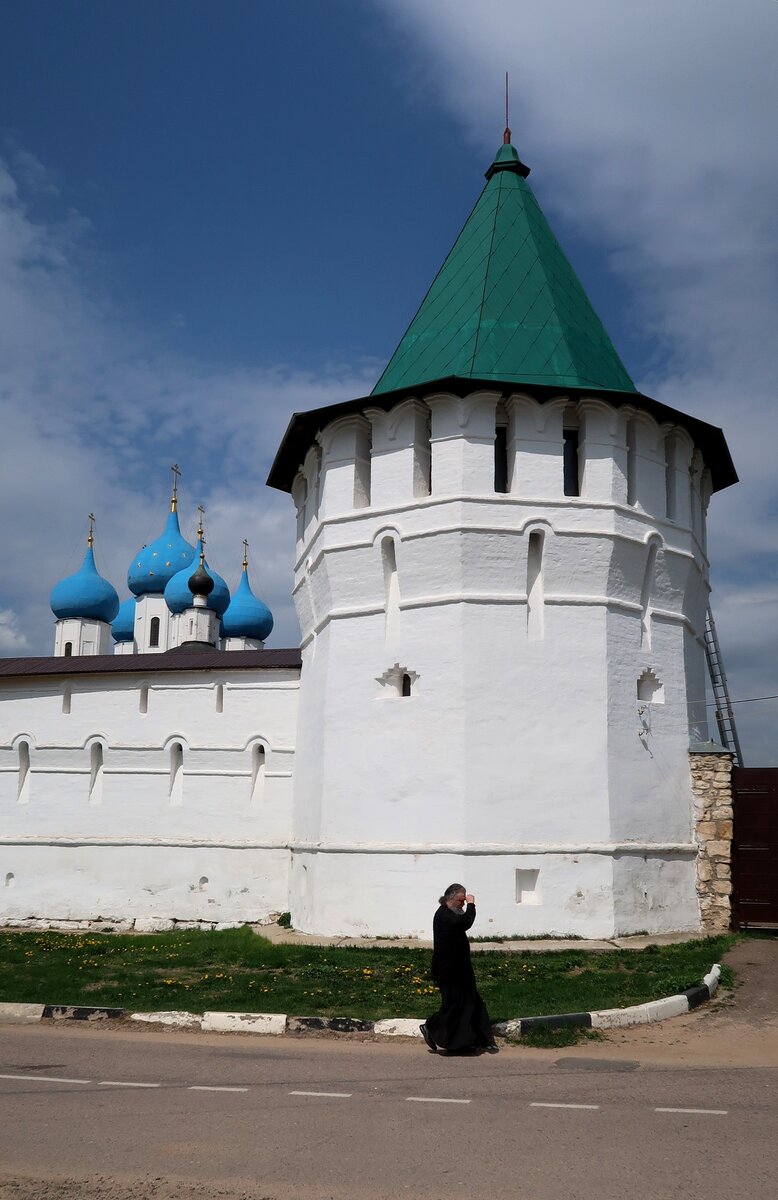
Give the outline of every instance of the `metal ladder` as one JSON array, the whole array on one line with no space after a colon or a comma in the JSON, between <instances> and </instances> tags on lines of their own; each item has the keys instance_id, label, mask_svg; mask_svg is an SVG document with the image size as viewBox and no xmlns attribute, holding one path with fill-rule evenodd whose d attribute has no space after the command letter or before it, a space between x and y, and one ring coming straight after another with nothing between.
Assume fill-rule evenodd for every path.
<instances>
[{"instance_id":1,"label":"metal ladder","mask_svg":"<svg viewBox=\"0 0 778 1200\"><path fill-rule=\"evenodd\" d=\"M743 766L743 760L730 698L727 679L723 664L712 611L708 608L706 616L704 644L715 704L715 715L721 743L726 749L732 752L734 765Z\"/></svg>"}]
</instances>

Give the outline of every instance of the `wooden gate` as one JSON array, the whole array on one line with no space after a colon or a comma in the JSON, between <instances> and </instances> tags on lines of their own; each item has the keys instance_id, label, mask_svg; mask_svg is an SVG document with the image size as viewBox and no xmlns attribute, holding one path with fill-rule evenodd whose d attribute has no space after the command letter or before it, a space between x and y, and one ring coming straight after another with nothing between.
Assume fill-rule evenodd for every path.
<instances>
[{"instance_id":1,"label":"wooden gate","mask_svg":"<svg viewBox=\"0 0 778 1200\"><path fill-rule=\"evenodd\" d=\"M734 817L733 863L733 921L737 927L778 924L778 768L749 768L735 767L732 774Z\"/></svg>"}]
</instances>

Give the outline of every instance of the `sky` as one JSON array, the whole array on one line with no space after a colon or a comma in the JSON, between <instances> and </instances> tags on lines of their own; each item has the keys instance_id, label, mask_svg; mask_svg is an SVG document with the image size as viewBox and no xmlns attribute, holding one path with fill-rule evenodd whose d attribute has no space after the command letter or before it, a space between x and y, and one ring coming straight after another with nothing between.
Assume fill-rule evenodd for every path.
<instances>
[{"instance_id":1,"label":"sky","mask_svg":"<svg viewBox=\"0 0 778 1200\"><path fill-rule=\"evenodd\" d=\"M512 139L532 169L532 187L639 389L724 429L742 482L713 498L708 522L713 604L733 699L746 760L751 765L778 764L778 700L750 702L752 697L778 696L778 501L775 343L778 317L777 1L766 0L480 0L476 6L456 0L132 0L10 0L0 10L0 549L0 655L50 653L54 642L49 590L81 563L89 511L94 511L97 565L124 597L127 566L136 550L161 532L168 506L171 463L179 462L182 528L192 536L198 503L205 505L209 562L234 586L239 576L243 537L249 539L252 583L276 616L269 646L295 645L298 634L290 596L294 530L291 499L264 486L267 471L291 413L369 393L469 213L502 134L504 71L510 70Z\"/></svg>"}]
</instances>

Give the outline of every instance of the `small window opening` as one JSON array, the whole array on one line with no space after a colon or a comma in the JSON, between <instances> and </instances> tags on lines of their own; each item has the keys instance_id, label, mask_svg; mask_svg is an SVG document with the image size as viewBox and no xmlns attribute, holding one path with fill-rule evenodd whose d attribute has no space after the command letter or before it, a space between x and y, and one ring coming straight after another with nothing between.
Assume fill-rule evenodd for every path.
<instances>
[{"instance_id":1,"label":"small window opening","mask_svg":"<svg viewBox=\"0 0 778 1200\"><path fill-rule=\"evenodd\" d=\"M150 624L149 647L154 648L159 647L160 641L160 617L152 617Z\"/></svg>"},{"instance_id":2,"label":"small window opening","mask_svg":"<svg viewBox=\"0 0 778 1200\"><path fill-rule=\"evenodd\" d=\"M401 680L401 696L406 697L410 697L412 694L412 681L410 675L407 673L403 673Z\"/></svg>"},{"instance_id":3,"label":"small window opening","mask_svg":"<svg viewBox=\"0 0 778 1200\"><path fill-rule=\"evenodd\" d=\"M64 656L68 657L72 656L73 648L73 643L69 641L65 643L64 652Z\"/></svg>"},{"instance_id":4,"label":"small window opening","mask_svg":"<svg viewBox=\"0 0 778 1200\"><path fill-rule=\"evenodd\" d=\"M30 774L31 766L29 742L23 740L18 743L18 776L17 799L18 803L25 804L29 802L30 788Z\"/></svg>"},{"instance_id":5,"label":"small window opening","mask_svg":"<svg viewBox=\"0 0 778 1200\"><path fill-rule=\"evenodd\" d=\"M224 688L222 684L217 684L215 692L215 707L217 713L223 713L224 707Z\"/></svg>"},{"instance_id":6,"label":"small window opening","mask_svg":"<svg viewBox=\"0 0 778 1200\"><path fill-rule=\"evenodd\" d=\"M385 593L385 636L388 638L396 633L399 620L399 605L400 599L395 540L390 536L385 536L381 542L381 551Z\"/></svg>"},{"instance_id":7,"label":"small window opening","mask_svg":"<svg viewBox=\"0 0 778 1200\"><path fill-rule=\"evenodd\" d=\"M494 452L494 492L504 494L508 492L507 424L498 423L495 429Z\"/></svg>"},{"instance_id":8,"label":"small window opening","mask_svg":"<svg viewBox=\"0 0 778 1200\"><path fill-rule=\"evenodd\" d=\"M641 648L650 650L652 633L651 622L651 603L653 592L657 553L657 545L654 541L649 548L641 593Z\"/></svg>"},{"instance_id":9,"label":"small window opening","mask_svg":"<svg viewBox=\"0 0 778 1200\"><path fill-rule=\"evenodd\" d=\"M102 800L103 772L103 748L101 743L96 742L92 744L90 752L90 774L89 803L100 804Z\"/></svg>"},{"instance_id":10,"label":"small window opening","mask_svg":"<svg viewBox=\"0 0 778 1200\"><path fill-rule=\"evenodd\" d=\"M516 885L516 904L538 905L542 902L538 888L539 869L516 869L515 875Z\"/></svg>"},{"instance_id":11,"label":"small window opening","mask_svg":"<svg viewBox=\"0 0 778 1200\"><path fill-rule=\"evenodd\" d=\"M148 713L149 686L145 684L141 686L139 696L139 713L144 714Z\"/></svg>"},{"instance_id":12,"label":"small window opening","mask_svg":"<svg viewBox=\"0 0 778 1200\"><path fill-rule=\"evenodd\" d=\"M5 876L5 881L4 886L8 888L15 886L15 876L13 872L8 872Z\"/></svg>"},{"instance_id":13,"label":"small window opening","mask_svg":"<svg viewBox=\"0 0 778 1200\"><path fill-rule=\"evenodd\" d=\"M66 683L63 688L62 709L62 713L68 716L71 712L72 684Z\"/></svg>"},{"instance_id":14,"label":"small window opening","mask_svg":"<svg viewBox=\"0 0 778 1200\"><path fill-rule=\"evenodd\" d=\"M170 754L169 800L172 806L181 805L183 797L183 747L181 743L175 742L171 745Z\"/></svg>"},{"instance_id":15,"label":"small window opening","mask_svg":"<svg viewBox=\"0 0 778 1200\"><path fill-rule=\"evenodd\" d=\"M563 488L565 496L580 496L579 464L579 431L575 429L564 429L563 434Z\"/></svg>"},{"instance_id":16,"label":"small window opening","mask_svg":"<svg viewBox=\"0 0 778 1200\"><path fill-rule=\"evenodd\" d=\"M627 503L635 506L637 495L637 460L636 425L634 420L630 419L627 423L626 430L627 458Z\"/></svg>"},{"instance_id":17,"label":"small window opening","mask_svg":"<svg viewBox=\"0 0 778 1200\"><path fill-rule=\"evenodd\" d=\"M252 803L258 804L263 800L266 764L266 754L264 746L260 744L255 744L252 749L251 796Z\"/></svg>"},{"instance_id":18,"label":"small window opening","mask_svg":"<svg viewBox=\"0 0 778 1200\"><path fill-rule=\"evenodd\" d=\"M671 434L665 440L665 480L666 502L666 517L673 522L677 519L677 481L675 465L675 442Z\"/></svg>"},{"instance_id":19,"label":"small window opening","mask_svg":"<svg viewBox=\"0 0 778 1200\"><path fill-rule=\"evenodd\" d=\"M422 497L430 495L432 483L431 474L432 461L431 452L431 415L428 408L421 424L421 431L414 444L414 497Z\"/></svg>"},{"instance_id":20,"label":"small window opening","mask_svg":"<svg viewBox=\"0 0 778 1200\"><path fill-rule=\"evenodd\" d=\"M651 669L646 669L637 681L637 698L640 703L664 704L664 688L660 680Z\"/></svg>"},{"instance_id":21,"label":"small window opening","mask_svg":"<svg viewBox=\"0 0 778 1200\"><path fill-rule=\"evenodd\" d=\"M209 880L207 876L200 876L198 883L198 890L203 892L208 890Z\"/></svg>"},{"instance_id":22,"label":"small window opening","mask_svg":"<svg viewBox=\"0 0 778 1200\"><path fill-rule=\"evenodd\" d=\"M544 632L544 607L543 562L544 532L540 530L534 530L529 534L527 569L527 632L529 640L541 640Z\"/></svg>"}]
</instances>

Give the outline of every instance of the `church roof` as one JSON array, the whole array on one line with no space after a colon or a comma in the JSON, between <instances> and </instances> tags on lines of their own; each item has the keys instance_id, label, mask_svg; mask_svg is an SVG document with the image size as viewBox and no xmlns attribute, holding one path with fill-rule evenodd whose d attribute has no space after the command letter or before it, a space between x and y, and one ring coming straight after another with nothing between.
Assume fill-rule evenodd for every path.
<instances>
[{"instance_id":1,"label":"church roof","mask_svg":"<svg viewBox=\"0 0 778 1200\"><path fill-rule=\"evenodd\" d=\"M113 655L85 655L65 658L61 656L0 658L0 680L41 675L67 677L74 675L137 674L144 676L165 672L195 671L228 672L235 670L263 670L284 669L299 670L301 666L301 651L296 648L226 651L213 648L192 656L175 649L160 653Z\"/></svg>"},{"instance_id":2,"label":"church roof","mask_svg":"<svg viewBox=\"0 0 778 1200\"><path fill-rule=\"evenodd\" d=\"M635 387L573 269L553 233L527 181L528 169L508 142L501 146L487 174L487 184L374 390L374 395L411 387L449 376L511 383L634 393Z\"/></svg>"}]
</instances>

